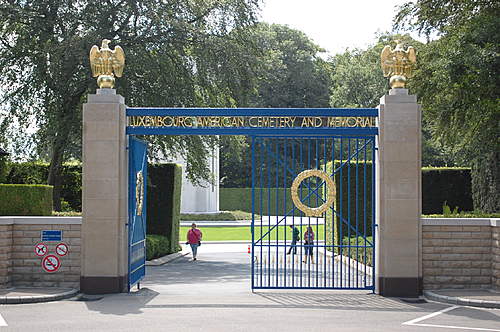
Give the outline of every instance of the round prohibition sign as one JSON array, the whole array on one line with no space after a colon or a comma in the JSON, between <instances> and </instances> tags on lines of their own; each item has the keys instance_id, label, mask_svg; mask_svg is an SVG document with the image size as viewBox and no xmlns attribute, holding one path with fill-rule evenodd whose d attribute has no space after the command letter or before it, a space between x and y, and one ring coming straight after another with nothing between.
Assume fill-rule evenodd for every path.
<instances>
[{"instance_id":1,"label":"round prohibition sign","mask_svg":"<svg viewBox=\"0 0 500 332\"><path fill-rule=\"evenodd\" d=\"M56 246L55 250L56 254L60 256L64 256L68 254L69 250L68 245L64 243L60 243Z\"/></svg>"},{"instance_id":2,"label":"round prohibition sign","mask_svg":"<svg viewBox=\"0 0 500 332\"><path fill-rule=\"evenodd\" d=\"M47 246L43 243L38 243L35 247L34 251L36 255L40 257L44 256L47 252Z\"/></svg>"},{"instance_id":3,"label":"round prohibition sign","mask_svg":"<svg viewBox=\"0 0 500 332\"><path fill-rule=\"evenodd\" d=\"M58 257L54 255L46 255L42 260L42 267L45 271L50 273L55 272L60 268L60 261Z\"/></svg>"}]
</instances>

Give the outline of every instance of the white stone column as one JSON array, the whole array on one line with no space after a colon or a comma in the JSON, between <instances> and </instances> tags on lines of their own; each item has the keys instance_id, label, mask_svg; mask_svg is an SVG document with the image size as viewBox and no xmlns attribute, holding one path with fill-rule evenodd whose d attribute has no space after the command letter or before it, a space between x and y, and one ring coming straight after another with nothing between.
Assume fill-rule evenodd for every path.
<instances>
[{"instance_id":1,"label":"white stone column","mask_svg":"<svg viewBox=\"0 0 500 332\"><path fill-rule=\"evenodd\" d=\"M420 294L422 286L422 277L419 252L421 230L419 221L421 213L421 118L420 107L416 101L416 96L408 94L408 89L390 89L389 95L382 96L379 108L379 128L376 175L376 211L378 223L376 257L376 288L378 293L385 296L414 297Z\"/></svg>"},{"instance_id":2,"label":"white stone column","mask_svg":"<svg viewBox=\"0 0 500 332\"><path fill-rule=\"evenodd\" d=\"M80 287L84 293L94 294L123 292L127 290L128 261L127 218L128 161L126 135L126 118L124 98L116 94L114 89L98 89L96 94L88 95L88 101L83 107L83 168L82 191L83 200L82 213L82 253Z\"/></svg>"}]
</instances>

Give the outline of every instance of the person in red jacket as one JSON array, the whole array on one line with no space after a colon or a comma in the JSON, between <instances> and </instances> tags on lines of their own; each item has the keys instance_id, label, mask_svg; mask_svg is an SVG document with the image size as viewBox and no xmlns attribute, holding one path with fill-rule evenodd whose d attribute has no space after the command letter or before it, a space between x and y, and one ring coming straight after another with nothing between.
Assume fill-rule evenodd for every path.
<instances>
[{"instance_id":1,"label":"person in red jacket","mask_svg":"<svg viewBox=\"0 0 500 332\"><path fill-rule=\"evenodd\" d=\"M192 223L191 229L187 232L187 243L191 246L193 258L193 260L196 260L197 252L198 247L201 245L202 233L197 227L195 223Z\"/></svg>"}]
</instances>

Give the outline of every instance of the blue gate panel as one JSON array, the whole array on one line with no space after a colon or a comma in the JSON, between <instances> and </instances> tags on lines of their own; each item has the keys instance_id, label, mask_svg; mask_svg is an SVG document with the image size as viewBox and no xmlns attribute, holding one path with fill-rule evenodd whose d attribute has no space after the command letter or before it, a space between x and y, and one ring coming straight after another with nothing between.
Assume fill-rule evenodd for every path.
<instances>
[{"instance_id":1,"label":"blue gate panel","mask_svg":"<svg viewBox=\"0 0 500 332\"><path fill-rule=\"evenodd\" d=\"M257 136L252 139L252 288L257 289L363 289L374 290L375 281L374 264L375 251L374 234L375 229L374 190L374 162L375 141L374 137L327 136L323 137L267 137ZM304 174L317 174L312 177Z\"/></svg>"},{"instance_id":2,"label":"blue gate panel","mask_svg":"<svg viewBox=\"0 0 500 332\"><path fill-rule=\"evenodd\" d=\"M145 275L146 249L146 197L147 167L147 143L133 137L129 137L129 196L128 219L129 250L128 251L128 288L130 292L131 287L140 281Z\"/></svg>"}]
</instances>

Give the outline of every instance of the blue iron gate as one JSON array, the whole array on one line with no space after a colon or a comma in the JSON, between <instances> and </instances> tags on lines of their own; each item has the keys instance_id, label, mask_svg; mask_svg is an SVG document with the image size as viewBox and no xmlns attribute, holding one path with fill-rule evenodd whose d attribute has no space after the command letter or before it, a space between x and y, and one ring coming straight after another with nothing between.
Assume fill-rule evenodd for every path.
<instances>
[{"instance_id":1,"label":"blue iron gate","mask_svg":"<svg viewBox=\"0 0 500 332\"><path fill-rule=\"evenodd\" d=\"M374 289L375 244L373 235L375 231L375 204L374 195L375 167L374 163L375 141L374 136L280 137L267 137L253 136L252 141L252 208L253 212L252 235L252 289L279 288L362 289Z\"/></svg>"},{"instance_id":2,"label":"blue iron gate","mask_svg":"<svg viewBox=\"0 0 500 332\"><path fill-rule=\"evenodd\" d=\"M127 135L245 135L252 138L252 288L374 289L375 223L374 185L375 181L375 137L379 133L374 120L378 115L378 110L373 108L348 109L312 108L127 108L129 123L126 130ZM143 170L144 181L146 169L140 158L141 152L145 164L145 145L141 150L132 144L140 145L139 141L131 140L130 194L130 286L144 276L144 255L145 213L137 215L136 192L132 184L136 183L138 170ZM294 240L292 228L300 238ZM304 239L310 237L311 242L305 243Z\"/></svg>"},{"instance_id":3,"label":"blue iron gate","mask_svg":"<svg viewBox=\"0 0 500 332\"><path fill-rule=\"evenodd\" d=\"M128 233L129 242L128 261L128 290L130 291L131 287L140 281L145 275L146 245L146 191L147 169L147 143L129 135L129 182Z\"/></svg>"}]
</instances>

